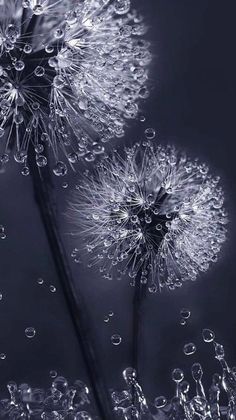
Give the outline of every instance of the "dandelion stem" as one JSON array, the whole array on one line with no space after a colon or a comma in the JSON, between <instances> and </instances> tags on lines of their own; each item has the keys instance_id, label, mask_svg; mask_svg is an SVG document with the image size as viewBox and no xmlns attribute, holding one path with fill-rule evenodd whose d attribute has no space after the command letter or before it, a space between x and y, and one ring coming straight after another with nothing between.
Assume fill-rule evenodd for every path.
<instances>
[{"instance_id":1,"label":"dandelion stem","mask_svg":"<svg viewBox=\"0 0 236 420\"><path fill-rule=\"evenodd\" d=\"M36 165L33 147L30 147L29 156L29 165L33 183L35 197L48 240L60 283L63 291L68 308L81 349L90 379L92 388L98 409L103 420L111 420L113 417L109 394L104 384L99 365L90 336L88 327L86 324L86 309L83 300L74 286L72 275L62 241L59 232L56 214L56 208L53 190L53 185L48 166L41 171Z\"/></svg>"},{"instance_id":2,"label":"dandelion stem","mask_svg":"<svg viewBox=\"0 0 236 420\"><path fill-rule=\"evenodd\" d=\"M142 285L141 280L141 270L140 270L135 280L135 288L133 300L133 346L132 355L133 367L136 371L137 372L137 376L139 376L139 348L141 328L142 307L142 303L145 297L146 293L146 289L145 285Z\"/></svg>"}]
</instances>

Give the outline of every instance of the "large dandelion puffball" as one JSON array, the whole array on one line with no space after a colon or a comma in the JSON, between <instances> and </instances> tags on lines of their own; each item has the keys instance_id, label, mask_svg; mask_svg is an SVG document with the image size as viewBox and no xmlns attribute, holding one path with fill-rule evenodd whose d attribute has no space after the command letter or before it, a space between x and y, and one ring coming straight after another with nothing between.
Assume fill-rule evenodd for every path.
<instances>
[{"instance_id":1,"label":"large dandelion puffball","mask_svg":"<svg viewBox=\"0 0 236 420\"><path fill-rule=\"evenodd\" d=\"M28 173L27 162L28 148L32 144L35 150L37 165L41 167L47 164L45 145L51 146L54 163L54 174L65 175L68 168L67 161L73 165L81 156L90 162L105 149L103 144L113 137L123 137L126 118L134 118L138 111L138 99L148 97L148 91L145 85L147 80L147 65L150 61L149 44L141 38L146 29L141 17L137 13L130 10L130 0L0 0L0 124L1 150L0 163L6 163L9 158L9 150L13 149L15 160L23 165L23 175Z\"/></svg>"},{"instance_id":2,"label":"large dandelion puffball","mask_svg":"<svg viewBox=\"0 0 236 420\"><path fill-rule=\"evenodd\" d=\"M126 150L122 156L117 151L112 157L105 159L96 166L93 174L84 175L71 201L69 213L75 226L74 235L78 234L79 242L83 236L85 246L91 258L90 265L99 264L101 272L108 278L112 276L113 267L117 266L119 273L128 274L134 283L138 280L149 285L150 291L156 291L166 285L171 291L188 279L195 280L198 274L207 270L210 264L217 260L217 256L226 237L227 216L223 206L224 201L223 192L219 184L219 177L214 177L209 174L208 167L197 160L192 161L183 154L178 153L173 147L154 146L149 141Z\"/></svg>"}]
</instances>

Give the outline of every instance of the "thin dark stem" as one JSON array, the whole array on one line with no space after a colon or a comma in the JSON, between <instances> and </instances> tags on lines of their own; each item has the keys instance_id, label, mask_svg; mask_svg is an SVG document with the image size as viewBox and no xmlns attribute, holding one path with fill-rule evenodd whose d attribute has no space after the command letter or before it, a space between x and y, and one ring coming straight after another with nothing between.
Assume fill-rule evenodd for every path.
<instances>
[{"instance_id":1,"label":"thin dark stem","mask_svg":"<svg viewBox=\"0 0 236 420\"><path fill-rule=\"evenodd\" d=\"M140 338L141 326L142 304L143 300L146 294L146 285L142 284L141 281L141 269L136 278L134 295L133 300L133 346L132 357L133 365L132 367L136 370L137 374L138 377L139 375L139 350Z\"/></svg>"},{"instance_id":2,"label":"thin dark stem","mask_svg":"<svg viewBox=\"0 0 236 420\"><path fill-rule=\"evenodd\" d=\"M56 209L53 191L53 186L51 180L51 175L49 170L46 166L41 173L36 165L33 146L29 152L29 165L33 183L35 197L48 240L60 283L66 300L67 305L82 352L83 356L91 382L91 386L102 420L110 420L114 417L111 408L110 396L104 384L98 362L94 350L89 332L89 328L86 324L86 309L83 300L74 286L73 279L62 241L59 232L55 209Z\"/></svg>"}]
</instances>

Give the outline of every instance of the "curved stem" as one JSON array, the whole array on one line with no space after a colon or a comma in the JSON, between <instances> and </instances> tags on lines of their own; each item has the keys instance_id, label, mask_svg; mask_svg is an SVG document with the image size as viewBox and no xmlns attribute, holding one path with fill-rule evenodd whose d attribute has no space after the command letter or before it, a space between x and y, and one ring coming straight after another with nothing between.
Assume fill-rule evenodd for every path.
<instances>
[{"instance_id":1,"label":"curved stem","mask_svg":"<svg viewBox=\"0 0 236 420\"><path fill-rule=\"evenodd\" d=\"M48 167L43 168L41 172L36 164L33 146L30 146L29 155L29 165L33 183L35 197L46 233L59 280L61 285L77 338L79 342L90 379L91 385L100 415L102 420L110 420L114 417L112 412L110 396L104 384L99 366L89 332L89 328L86 324L86 308L81 297L74 287L73 278L61 238L59 232L56 214L56 208L50 171Z\"/></svg>"}]
</instances>

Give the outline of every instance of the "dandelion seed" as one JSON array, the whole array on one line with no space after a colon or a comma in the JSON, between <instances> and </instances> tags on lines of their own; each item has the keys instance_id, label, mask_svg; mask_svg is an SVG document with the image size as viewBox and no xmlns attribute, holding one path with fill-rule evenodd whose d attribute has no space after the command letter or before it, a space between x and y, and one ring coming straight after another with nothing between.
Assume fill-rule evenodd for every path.
<instances>
[{"instance_id":1,"label":"dandelion seed","mask_svg":"<svg viewBox=\"0 0 236 420\"><path fill-rule=\"evenodd\" d=\"M148 44L142 37L146 29L141 17L134 11L130 11L130 0L86 0L79 2L75 0L1 0L0 5L0 123L1 152L0 161L4 165L9 159L9 152L13 149L15 161L23 165L22 173L27 176L29 172L27 164L28 151L31 144L35 150L36 164L43 168L48 162L45 149L49 146L54 160L54 174L61 177L67 173L68 165L72 165L82 158L89 162L104 151L104 143L114 137L122 137L124 133L125 120L136 117L138 110L138 100L149 95L146 87L147 75L147 66L151 58Z\"/></svg>"},{"instance_id":2,"label":"dandelion seed","mask_svg":"<svg viewBox=\"0 0 236 420\"><path fill-rule=\"evenodd\" d=\"M132 281L139 279L142 283L148 283L150 292L154 292L165 286L171 290L181 286L184 281L196 279L198 274L208 270L210 263L217 261L217 256L226 237L227 215L223 207L224 199L223 192L219 184L219 178L211 176L207 166L197 161L193 161L178 152L172 147L155 146L146 141L125 150L123 156L117 152L109 158L103 160L96 165L94 174L86 173L77 188L71 201L69 215L74 225L74 234L82 238L91 260L90 265L100 265L102 274L107 278L112 275L113 268L117 267L119 273L128 274Z\"/></svg>"}]
</instances>

